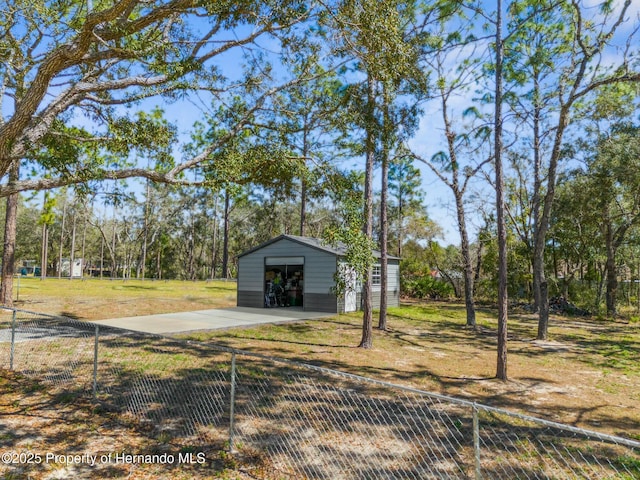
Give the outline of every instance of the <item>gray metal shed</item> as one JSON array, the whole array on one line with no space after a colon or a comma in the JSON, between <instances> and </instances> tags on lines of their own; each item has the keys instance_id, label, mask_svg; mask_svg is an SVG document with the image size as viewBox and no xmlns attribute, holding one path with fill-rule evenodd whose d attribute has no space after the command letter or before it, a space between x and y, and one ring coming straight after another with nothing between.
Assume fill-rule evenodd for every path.
<instances>
[{"instance_id":1,"label":"gray metal shed","mask_svg":"<svg viewBox=\"0 0 640 480\"><path fill-rule=\"evenodd\" d=\"M338 299L331 291L334 284L334 274L343 262L345 249L332 247L324 244L319 239L289 235L281 235L243 253L238 256L238 272L237 305L244 307L280 307L289 306L300 307L305 310L335 313L360 309L361 301L360 288L342 298ZM400 279L399 274L399 257L388 257L388 290L387 297L389 306L399 306ZM376 309L380 304L380 263L373 267L373 304ZM374 252L376 258L380 258L380 252Z\"/></svg>"}]
</instances>

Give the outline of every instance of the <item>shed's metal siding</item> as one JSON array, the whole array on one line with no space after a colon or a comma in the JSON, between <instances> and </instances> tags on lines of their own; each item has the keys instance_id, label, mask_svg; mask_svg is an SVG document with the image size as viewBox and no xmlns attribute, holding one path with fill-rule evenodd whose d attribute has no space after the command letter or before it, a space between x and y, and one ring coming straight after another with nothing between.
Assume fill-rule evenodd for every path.
<instances>
[{"instance_id":1,"label":"shed's metal siding","mask_svg":"<svg viewBox=\"0 0 640 480\"><path fill-rule=\"evenodd\" d=\"M389 259L387 267L387 306L391 307L394 306L399 306L400 281L399 276L399 261L394 259ZM380 289L379 285L374 292L374 308L379 308L381 295Z\"/></svg>"},{"instance_id":2,"label":"shed's metal siding","mask_svg":"<svg viewBox=\"0 0 640 480\"><path fill-rule=\"evenodd\" d=\"M395 259L388 259L387 272L387 306L391 307L400 305L400 279L399 260ZM372 307L375 309L379 309L380 305L381 291L380 285L374 285L372 288ZM357 301L360 310L362 310L362 292L358 292Z\"/></svg>"},{"instance_id":3,"label":"shed's metal siding","mask_svg":"<svg viewBox=\"0 0 640 480\"><path fill-rule=\"evenodd\" d=\"M337 260L335 255L284 238L260 249L239 257L238 262L238 306L264 306L264 266L266 257L286 257L299 256L304 257L304 269L303 304L305 309L314 310L322 309L326 311L335 312L337 307L335 296L330 296L330 290L334 283L333 276L336 270Z\"/></svg>"}]
</instances>

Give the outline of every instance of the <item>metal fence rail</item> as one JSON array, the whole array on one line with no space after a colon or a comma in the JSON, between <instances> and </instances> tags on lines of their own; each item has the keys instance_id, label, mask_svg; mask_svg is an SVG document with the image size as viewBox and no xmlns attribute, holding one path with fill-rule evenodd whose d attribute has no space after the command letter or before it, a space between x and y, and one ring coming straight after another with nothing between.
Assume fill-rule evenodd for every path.
<instances>
[{"instance_id":1,"label":"metal fence rail","mask_svg":"<svg viewBox=\"0 0 640 480\"><path fill-rule=\"evenodd\" d=\"M192 446L227 443L228 448L258 451L268 459L268 468L282 478L336 479L373 478L404 479L640 479L640 442L575 428L440 395L317 367L197 342L189 342L23 311L0 309L0 368L12 369L74 392L92 396L103 404L135 418L157 439Z\"/></svg>"}]
</instances>

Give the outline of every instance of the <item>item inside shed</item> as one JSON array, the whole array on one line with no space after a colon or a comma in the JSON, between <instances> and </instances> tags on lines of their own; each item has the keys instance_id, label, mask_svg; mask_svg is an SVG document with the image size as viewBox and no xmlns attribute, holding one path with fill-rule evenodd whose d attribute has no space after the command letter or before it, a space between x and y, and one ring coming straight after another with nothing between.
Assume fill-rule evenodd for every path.
<instances>
[{"instance_id":1,"label":"item inside shed","mask_svg":"<svg viewBox=\"0 0 640 480\"><path fill-rule=\"evenodd\" d=\"M303 306L303 294L304 272L303 265L270 265L266 267L265 276L265 307L289 307L294 306L299 307Z\"/></svg>"}]
</instances>

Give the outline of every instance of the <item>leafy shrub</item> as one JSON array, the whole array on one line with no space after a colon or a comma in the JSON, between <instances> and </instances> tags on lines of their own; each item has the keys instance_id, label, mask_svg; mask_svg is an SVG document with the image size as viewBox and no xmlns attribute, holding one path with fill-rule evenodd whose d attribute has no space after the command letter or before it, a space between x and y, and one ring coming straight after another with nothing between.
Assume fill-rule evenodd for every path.
<instances>
[{"instance_id":1,"label":"leafy shrub","mask_svg":"<svg viewBox=\"0 0 640 480\"><path fill-rule=\"evenodd\" d=\"M448 298L454 295L453 287L448 283L430 276L425 276L417 278L403 280L402 290L404 294L410 297L421 299L427 298L436 299Z\"/></svg>"}]
</instances>

